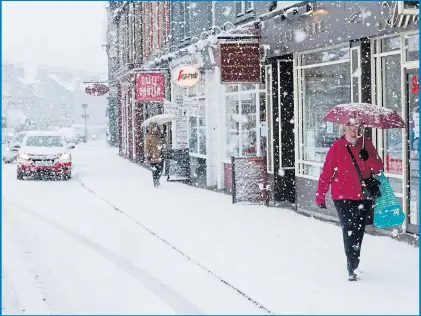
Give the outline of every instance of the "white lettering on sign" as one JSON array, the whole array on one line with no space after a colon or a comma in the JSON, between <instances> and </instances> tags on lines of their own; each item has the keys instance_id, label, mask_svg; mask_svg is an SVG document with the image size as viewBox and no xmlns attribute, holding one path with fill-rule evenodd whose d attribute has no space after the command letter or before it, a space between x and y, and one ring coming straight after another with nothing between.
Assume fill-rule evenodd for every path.
<instances>
[{"instance_id":1,"label":"white lettering on sign","mask_svg":"<svg viewBox=\"0 0 421 316\"><path fill-rule=\"evenodd\" d=\"M296 34L300 32L306 35L313 35L321 33L323 33L325 30L323 21L315 21L308 24L304 27L300 29L291 29L287 31L283 32L280 33L280 38L281 42L286 42L290 41L295 40L295 38Z\"/></svg>"},{"instance_id":2,"label":"white lettering on sign","mask_svg":"<svg viewBox=\"0 0 421 316\"><path fill-rule=\"evenodd\" d=\"M395 1L391 2L387 1L382 2L381 14L383 18L384 23L380 23L376 26L380 31L384 30L389 27L392 28L396 27L401 27L405 28L412 23L418 23L419 19L419 14L405 14L405 11L400 8L399 1Z\"/></svg>"},{"instance_id":3,"label":"white lettering on sign","mask_svg":"<svg viewBox=\"0 0 421 316\"><path fill-rule=\"evenodd\" d=\"M136 97L138 102L161 102L164 100L165 88L165 78L163 73L142 73L136 75Z\"/></svg>"},{"instance_id":4,"label":"white lettering on sign","mask_svg":"<svg viewBox=\"0 0 421 316\"><path fill-rule=\"evenodd\" d=\"M183 88L190 88L196 85L200 80L201 76L200 72L196 67L187 65L183 65L185 66L180 66L176 68L172 71L172 81L177 85Z\"/></svg>"}]
</instances>

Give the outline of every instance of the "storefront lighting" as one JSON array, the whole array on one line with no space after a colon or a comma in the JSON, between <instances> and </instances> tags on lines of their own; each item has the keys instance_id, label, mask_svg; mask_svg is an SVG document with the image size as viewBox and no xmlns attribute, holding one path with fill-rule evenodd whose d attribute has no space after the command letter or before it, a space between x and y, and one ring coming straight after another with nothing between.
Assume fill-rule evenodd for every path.
<instances>
[{"instance_id":1,"label":"storefront lighting","mask_svg":"<svg viewBox=\"0 0 421 316\"><path fill-rule=\"evenodd\" d=\"M328 10L320 8L321 9L316 9L312 11L312 16L324 16L328 14Z\"/></svg>"}]
</instances>

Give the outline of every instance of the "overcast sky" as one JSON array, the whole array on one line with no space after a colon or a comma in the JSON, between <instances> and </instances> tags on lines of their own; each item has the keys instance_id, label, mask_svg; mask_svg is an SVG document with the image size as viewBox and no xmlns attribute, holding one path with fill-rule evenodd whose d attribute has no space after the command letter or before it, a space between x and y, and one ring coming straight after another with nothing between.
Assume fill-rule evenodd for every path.
<instances>
[{"instance_id":1,"label":"overcast sky","mask_svg":"<svg viewBox=\"0 0 421 316\"><path fill-rule=\"evenodd\" d=\"M107 56L105 50L101 45L106 44L106 22L107 16L105 8L105 2L99 1L27 1L2 1L2 45L3 59L14 62L68 67L103 73L107 72Z\"/></svg>"}]
</instances>

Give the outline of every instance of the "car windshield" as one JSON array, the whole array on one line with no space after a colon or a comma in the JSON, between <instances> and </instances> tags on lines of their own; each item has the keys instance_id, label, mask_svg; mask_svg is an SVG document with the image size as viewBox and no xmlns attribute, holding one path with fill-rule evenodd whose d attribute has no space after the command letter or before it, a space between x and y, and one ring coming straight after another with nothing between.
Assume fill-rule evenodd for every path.
<instances>
[{"instance_id":1,"label":"car windshield","mask_svg":"<svg viewBox=\"0 0 421 316\"><path fill-rule=\"evenodd\" d=\"M28 136L25 142L25 146L36 147L64 147L64 141L62 137L58 136Z\"/></svg>"}]
</instances>

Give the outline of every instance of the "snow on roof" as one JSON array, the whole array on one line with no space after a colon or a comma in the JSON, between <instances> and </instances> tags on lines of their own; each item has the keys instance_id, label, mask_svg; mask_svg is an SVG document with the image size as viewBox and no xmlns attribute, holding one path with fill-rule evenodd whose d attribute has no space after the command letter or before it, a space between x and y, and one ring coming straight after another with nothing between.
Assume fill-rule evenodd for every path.
<instances>
[{"instance_id":1,"label":"snow on roof","mask_svg":"<svg viewBox=\"0 0 421 316\"><path fill-rule=\"evenodd\" d=\"M71 92L75 92L77 85L77 79L75 79L74 76L72 82L70 82L70 83L62 79L58 76L55 74L48 74L49 77L60 85L66 89Z\"/></svg>"}]
</instances>

